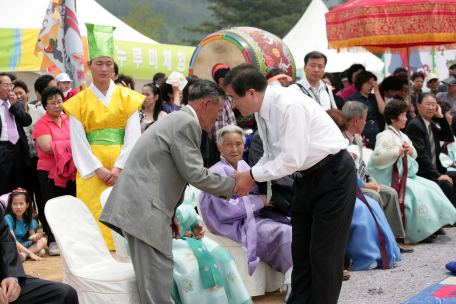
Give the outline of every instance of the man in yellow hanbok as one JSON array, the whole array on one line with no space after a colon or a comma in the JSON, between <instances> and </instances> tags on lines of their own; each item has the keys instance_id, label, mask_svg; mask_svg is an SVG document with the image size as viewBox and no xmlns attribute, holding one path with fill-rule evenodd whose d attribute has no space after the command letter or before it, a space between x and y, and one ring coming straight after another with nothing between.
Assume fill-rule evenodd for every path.
<instances>
[{"instance_id":1,"label":"man in yellow hanbok","mask_svg":"<svg viewBox=\"0 0 456 304\"><path fill-rule=\"evenodd\" d=\"M141 129L138 111L146 97L122 86L116 86L111 79L114 67L114 58L113 31L116 27L90 24L86 23L90 59L88 66L92 73L93 81L89 88L76 95L63 104L64 111L70 118L70 129L73 159L78 170L76 182L77 186L77 198L81 199L88 207L97 221L107 245L110 251L115 249L109 228L98 222L102 209L100 202L100 195L107 188L113 186L121 172L131 150L141 134Z\"/></svg>"}]
</instances>

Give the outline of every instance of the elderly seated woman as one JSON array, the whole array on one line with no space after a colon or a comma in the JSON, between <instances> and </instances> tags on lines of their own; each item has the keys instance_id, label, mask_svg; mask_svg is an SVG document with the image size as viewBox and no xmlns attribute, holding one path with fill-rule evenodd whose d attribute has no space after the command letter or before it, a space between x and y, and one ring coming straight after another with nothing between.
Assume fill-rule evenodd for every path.
<instances>
[{"instance_id":1,"label":"elderly seated woman","mask_svg":"<svg viewBox=\"0 0 456 304\"><path fill-rule=\"evenodd\" d=\"M206 225L213 233L225 236L236 242L241 244L246 253L250 275L254 271L259 261L265 262L275 270L286 275L285 284L291 277L292 259L291 252L292 230L289 219L275 210L273 201L266 202L266 195L261 195L258 188L255 184L248 196L240 197L233 194L228 201L223 200L204 192L200 195L202 216ZM221 160L210 168L211 172L224 176L229 176L237 172L242 172L250 170L249 166L242 158L244 149L245 137L242 129L236 126L230 125L223 128L217 132L218 148L221 154Z\"/></svg>"},{"instance_id":2,"label":"elderly seated woman","mask_svg":"<svg viewBox=\"0 0 456 304\"><path fill-rule=\"evenodd\" d=\"M453 224L456 220L456 210L437 184L433 181L417 176L418 164L415 160L417 156L417 152L408 136L400 131L405 125L407 121L406 114L408 110L408 106L405 101L393 100L386 105L384 115L389 128L377 135L376 146L367 167L370 172L378 182L393 187L398 191L401 207L403 215L406 234L411 243L426 242L433 242L431 237L433 233L442 234L446 233L440 228L447 224Z\"/></svg>"}]
</instances>

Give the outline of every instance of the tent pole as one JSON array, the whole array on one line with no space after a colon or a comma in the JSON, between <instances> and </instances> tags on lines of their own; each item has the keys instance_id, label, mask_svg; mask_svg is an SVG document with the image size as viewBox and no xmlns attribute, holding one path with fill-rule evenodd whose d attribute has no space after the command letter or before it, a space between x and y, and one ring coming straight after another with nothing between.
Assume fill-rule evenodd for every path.
<instances>
[{"instance_id":1,"label":"tent pole","mask_svg":"<svg viewBox=\"0 0 456 304\"><path fill-rule=\"evenodd\" d=\"M407 42L407 68L408 78L409 94L409 103L411 104L412 100L411 102L411 96L410 81L411 83L410 77L410 73L409 56L409 45Z\"/></svg>"},{"instance_id":2,"label":"tent pole","mask_svg":"<svg viewBox=\"0 0 456 304\"><path fill-rule=\"evenodd\" d=\"M77 0L74 0L75 8L75 13L77 13L77 2L76 4Z\"/></svg>"}]
</instances>

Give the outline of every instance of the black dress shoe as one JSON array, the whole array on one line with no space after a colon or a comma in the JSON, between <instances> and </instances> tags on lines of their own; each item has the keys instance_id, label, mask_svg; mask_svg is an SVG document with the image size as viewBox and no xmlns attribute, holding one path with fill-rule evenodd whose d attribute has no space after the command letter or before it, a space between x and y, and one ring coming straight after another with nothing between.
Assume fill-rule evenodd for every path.
<instances>
[{"instance_id":1,"label":"black dress shoe","mask_svg":"<svg viewBox=\"0 0 456 304\"><path fill-rule=\"evenodd\" d=\"M415 252L414 248L412 248L404 247L398 244L398 246L400 250L401 253L411 253Z\"/></svg>"},{"instance_id":2,"label":"black dress shoe","mask_svg":"<svg viewBox=\"0 0 456 304\"><path fill-rule=\"evenodd\" d=\"M433 239L429 237L425 239L420 242L421 243L434 243L434 239Z\"/></svg>"},{"instance_id":3,"label":"black dress shoe","mask_svg":"<svg viewBox=\"0 0 456 304\"><path fill-rule=\"evenodd\" d=\"M345 273L344 271L343 276L343 281L348 281L349 280L351 275L349 273Z\"/></svg>"},{"instance_id":4,"label":"black dress shoe","mask_svg":"<svg viewBox=\"0 0 456 304\"><path fill-rule=\"evenodd\" d=\"M446 231L442 228L441 228L435 232L434 235L446 235Z\"/></svg>"}]
</instances>

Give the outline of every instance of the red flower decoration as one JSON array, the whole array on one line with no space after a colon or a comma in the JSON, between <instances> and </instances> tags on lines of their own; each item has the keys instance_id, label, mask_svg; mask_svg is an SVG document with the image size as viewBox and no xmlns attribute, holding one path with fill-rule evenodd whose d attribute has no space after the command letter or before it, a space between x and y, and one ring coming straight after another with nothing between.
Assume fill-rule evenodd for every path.
<instances>
[{"instance_id":1,"label":"red flower decoration","mask_svg":"<svg viewBox=\"0 0 456 304\"><path fill-rule=\"evenodd\" d=\"M267 67L271 67L274 66L274 61L270 56L266 55L265 58L265 63Z\"/></svg>"}]
</instances>

